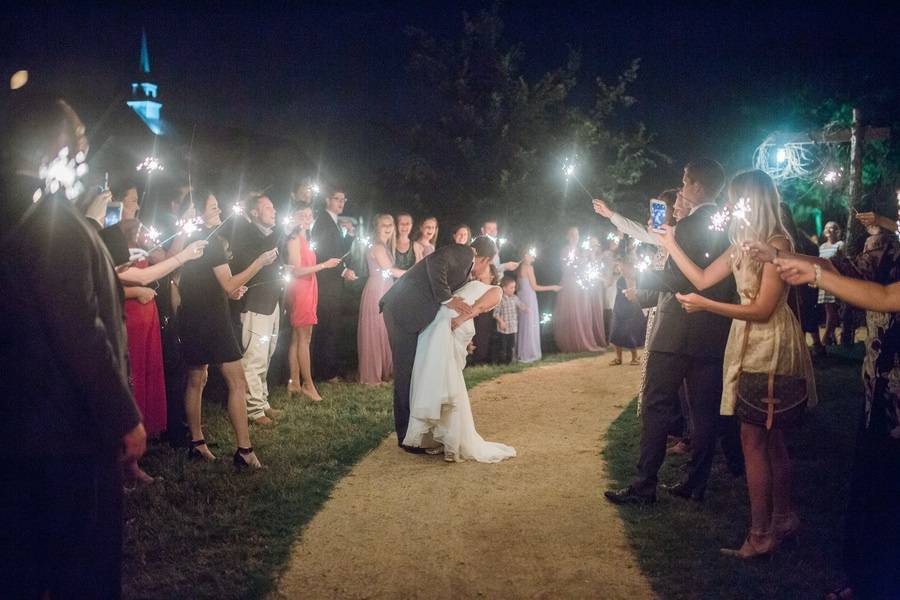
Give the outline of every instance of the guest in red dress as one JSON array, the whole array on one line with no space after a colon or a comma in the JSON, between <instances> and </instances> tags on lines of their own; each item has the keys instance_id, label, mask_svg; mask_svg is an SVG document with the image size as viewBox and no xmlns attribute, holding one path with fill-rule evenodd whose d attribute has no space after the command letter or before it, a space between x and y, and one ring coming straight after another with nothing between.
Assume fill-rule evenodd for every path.
<instances>
[{"instance_id":1,"label":"guest in red dress","mask_svg":"<svg viewBox=\"0 0 900 600\"><path fill-rule=\"evenodd\" d=\"M125 315L132 385L135 401L142 415L148 438L157 438L167 428L167 408L161 342L159 315L155 299L156 291L151 287L126 287ZM141 223L135 219L121 223L131 248L140 248L138 240ZM148 268L149 262L146 258L136 262L131 266L141 269Z\"/></svg>"},{"instance_id":2,"label":"guest in red dress","mask_svg":"<svg viewBox=\"0 0 900 600\"><path fill-rule=\"evenodd\" d=\"M308 204L298 204L291 217L294 228L288 238L287 243L288 264L291 270L293 279L286 291L286 303L290 305L290 317L292 328L292 336L289 354L290 380L288 386L288 395L301 394L316 402L322 400L313 382L310 363L310 343L313 327L317 322L318 287L316 273L324 269L334 268L341 264L341 258L331 258L318 264L314 249L308 240L310 229L313 222L312 207Z\"/></svg>"}]
</instances>

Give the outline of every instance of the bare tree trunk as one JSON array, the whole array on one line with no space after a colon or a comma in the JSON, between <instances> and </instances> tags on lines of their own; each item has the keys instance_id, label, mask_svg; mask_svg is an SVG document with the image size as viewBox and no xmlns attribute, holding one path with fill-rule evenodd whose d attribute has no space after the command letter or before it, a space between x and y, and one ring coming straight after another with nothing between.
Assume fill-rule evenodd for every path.
<instances>
[{"instance_id":1,"label":"bare tree trunk","mask_svg":"<svg viewBox=\"0 0 900 600\"><path fill-rule=\"evenodd\" d=\"M850 212L846 229L847 235L845 250L848 256L855 256L861 252L867 235L865 228L855 219L855 213L861 209L862 189L862 154L864 129L861 122L861 114L859 109L854 108L852 113L853 117L850 142L850 165L849 200Z\"/></svg>"}]
</instances>

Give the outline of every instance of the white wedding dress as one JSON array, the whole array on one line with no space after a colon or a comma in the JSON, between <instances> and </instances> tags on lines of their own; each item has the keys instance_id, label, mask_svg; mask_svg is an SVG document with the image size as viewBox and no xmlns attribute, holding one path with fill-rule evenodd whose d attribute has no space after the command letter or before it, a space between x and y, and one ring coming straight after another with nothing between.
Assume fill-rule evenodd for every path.
<instances>
[{"instance_id":1,"label":"white wedding dress","mask_svg":"<svg viewBox=\"0 0 900 600\"><path fill-rule=\"evenodd\" d=\"M470 319L451 332L451 320L457 316L457 312L442 305L433 322L419 334L410 390L410 420L403 444L412 447L433 447L443 443L445 457L449 460L460 461L469 459L487 463L494 463L516 456L516 449L503 444L485 441L476 431L468 394L463 376L468 346L475 334L474 322ZM472 305L492 287L478 281L471 281L453 293Z\"/></svg>"}]
</instances>

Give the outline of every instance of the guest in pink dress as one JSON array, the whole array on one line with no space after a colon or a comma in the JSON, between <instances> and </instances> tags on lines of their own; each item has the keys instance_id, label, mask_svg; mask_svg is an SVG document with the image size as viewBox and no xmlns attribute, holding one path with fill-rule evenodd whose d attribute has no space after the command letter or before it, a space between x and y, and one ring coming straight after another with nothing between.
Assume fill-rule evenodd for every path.
<instances>
[{"instance_id":1,"label":"guest in pink dress","mask_svg":"<svg viewBox=\"0 0 900 600\"><path fill-rule=\"evenodd\" d=\"M427 256L434 252L438 237L438 222L436 218L430 216L421 221L415 243L416 258L417 262Z\"/></svg>"},{"instance_id":2,"label":"guest in pink dress","mask_svg":"<svg viewBox=\"0 0 900 600\"><path fill-rule=\"evenodd\" d=\"M591 280L588 276L588 259L579 246L580 232L575 226L567 231L567 244L563 249L561 256L563 271L560 290L557 300L554 317L554 339L560 352L598 352L603 350L601 343L606 340L596 340L591 308L590 291Z\"/></svg>"},{"instance_id":3,"label":"guest in pink dress","mask_svg":"<svg viewBox=\"0 0 900 600\"><path fill-rule=\"evenodd\" d=\"M392 286L394 279L402 276L404 271L395 267L394 252L394 221L392 215L382 214L376 216L373 222L373 245L368 250L366 255L369 274L360 302L357 339L358 343L359 382L369 385L377 385L390 380L393 373L392 355L387 330L378 305L382 297Z\"/></svg>"},{"instance_id":4,"label":"guest in pink dress","mask_svg":"<svg viewBox=\"0 0 900 600\"><path fill-rule=\"evenodd\" d=\"M337 257L318 263L315 252L308 240L309 233L313 218L312 207L308 204L298 204L290 218L294 227L287 240L288 265L291 270L292 281L286 290L286 302L289 306L292 334L289 356L290 380L288 386L288 395L301 394L314 401L322 400L315 386L311 375L310 354L310 343L313 327L317 322L318 286L316 273L322 270L337 267L342 261Z\"/></svg>"}]
</instances>

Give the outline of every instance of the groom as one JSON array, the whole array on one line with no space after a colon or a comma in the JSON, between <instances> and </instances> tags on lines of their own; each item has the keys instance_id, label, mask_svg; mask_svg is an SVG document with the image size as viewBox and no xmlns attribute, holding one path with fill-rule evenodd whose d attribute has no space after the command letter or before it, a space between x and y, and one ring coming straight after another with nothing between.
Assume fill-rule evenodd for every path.
<instances>
[{"instance_id":1,"label":"groom","mask_svg":"<svg viewBox=\"0 0 900 600\"><path fill-rule=\"evenodd\" d=\"M380 304L389 337L394 367L394 415L398 444L408 452L423 453L424 449L403 446L409 420L410 410L409 398L412 373L419 333L432 322L442 303L465 317L472 313L472 307L460 298L453 296L452 291L464 285L469 279L470 274L477 276L489 267L497 251L495 245L489 238L482 236L473 240L471 246L452 244L440 248L410 268L381 299Z\"/></svg>"}]
</instances>

